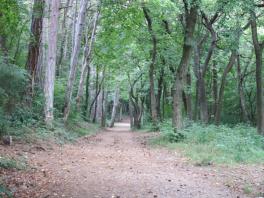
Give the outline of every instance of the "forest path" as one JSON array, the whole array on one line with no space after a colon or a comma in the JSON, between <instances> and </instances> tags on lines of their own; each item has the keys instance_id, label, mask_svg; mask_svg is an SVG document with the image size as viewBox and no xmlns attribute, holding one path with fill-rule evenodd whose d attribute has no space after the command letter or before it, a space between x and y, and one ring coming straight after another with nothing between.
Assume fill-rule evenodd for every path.
<instances>
[{"instance_id":1,"label":"forest path","mask_svg":"<svg viewBox=\"0 0 264 198\"><path fill-rule=\"evenodd\" d=\"M41 156L43 160L39 159L45 170L53 175L53 183L44 197L101 198L153 198L157 197L164 198L218 198L238 197L223 184L218 183L208 172L205 167L198 167L191 165L176 153L160 148L151 148L145 144L149 134L143 133L131 132L127 123L117 123L115 127L111 129L107 129L96 135L84 138L74 145L68 145L62 148L61 152L53 152L45 156Z\"/></svg>"}]
</instances>

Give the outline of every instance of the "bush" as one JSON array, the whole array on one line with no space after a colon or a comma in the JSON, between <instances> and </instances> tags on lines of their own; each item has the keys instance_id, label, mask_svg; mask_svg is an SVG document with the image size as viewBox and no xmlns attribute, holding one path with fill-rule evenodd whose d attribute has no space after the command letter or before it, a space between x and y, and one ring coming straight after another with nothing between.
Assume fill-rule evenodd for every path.
<instances>
[{"instance_id":1,"label":"bush","mask_svg":"<svg viewBox=\"0 0 264 198\"><path fill-rule=\"evenodd\" d=\"M9 169L15 169L22 170L26 168L26 162L23 160L17 161L17 160L5 157L0 157L0 168Z\"/></svg>"},{"instance_id":2,"label":"bush","mask_svg":"<svg viewBox=\"0 0 264 198\"><path fill-rule=\"evenodd\" d=\"M24 95L26 89L27 79L27 72L23 69L19 68L18 66L9 64L9 65L5 64L1 58L0 56L0 105L5 112L10 113L15 109L16 104L20 102L23 98L22 96Z\"/></svg>"},{"instance_id":3,"label":"bush","mask_svg":"<svg viewBox=\"0 0 264 198\"><path fill-rule=\"evenodd\" d=\"M5 186L0 183L0 197L2 198L3 197L12 198L13 196L10 190L5 187Z\"/></svg>"},{"instance_id":4,"label":"bush","mask_svg":"<svg viewBox=\"0 0 264 198\"><path fill-rule=\"evenodd\" d=\"M161 136L157 139L153 140L153 143L167 146L171 148L178 148L182 150L184 154L185 154L195 161L200 163L205 161L217 163L249 163L264 162L264 137L258 134L257 133L255 128L245 125L238 125L233 127L229 127L225 125L220 126L210 125L206 126L198 123L193 123L184 129L177 132L183 136L179 137L185 137L179 139L177 133L173 133L173 129L169 123L170 122L166 122L161 125Z\"/></svg>"},{"instance_id":5,"label":"bush","mask_svg":"<svg viewBox=\"0 0 264 198\"><path fill-rule=\"evenodd\" d=\"M162 134L164 140L170 143L174 143L182 141L185 137L183 133L180 131L178 131L172 127L171 121L169 121L167 120L160 124L160 130Z\"/></svg>"}]
</instances>

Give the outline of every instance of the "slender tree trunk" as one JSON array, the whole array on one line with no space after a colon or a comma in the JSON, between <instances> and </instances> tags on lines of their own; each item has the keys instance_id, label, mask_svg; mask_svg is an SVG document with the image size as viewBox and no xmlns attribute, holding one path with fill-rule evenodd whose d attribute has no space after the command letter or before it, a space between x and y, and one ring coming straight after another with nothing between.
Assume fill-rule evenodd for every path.
<instances>
[{"instance_id":1,"label":"slender tree trunk","mask_svg":"<svg viewBox=\"0 0 264 198\"><path fill-rule=\"evenodd\" d=\"M186 76L187 89L189 89L186 92L186 108L187 116L189 120L193 120L192 102L191 84L191 76L189 72L188 72Z\"/></svg>"},{"instance_id":2,"label":"slender tree trunk","mask_svg":"<svg viewBox=\"0 0 264 198\"><path fill-rule=\"evenodd\" d=\"M92 49L94 41L95 41L97 24L98 19L99 15L99 11L97 11L94 18L94 21L92 29L92 33L90 43L88 41L88 36L87 39L87 43L84 50L84 58L82 66L80 79L79 84L78 91L77 95L76 100L77 109L80 109L80 105L82 100L83 94L85 76L87 75L88 68L90 64L91 56Z\"/></svg>"},{"instance_id":3,"label":"slender tree trunk","mask_svg":"<svg viewBox=\"0 0 264 198\"><path fill-rule=\"evenodd\" d=\"M120 103L119 110L119 121L121 122L122 121L123 113L123 107L122 103Z\"/></svg>"},{"instance_id":4,"label":"slender tree trunk","mask_svg":"<svg viewBox=\"0 0 264 198\"><path fill-rule=\"evenodd\" d=\"M224 95L224 91L226 83L226 79L227 75L231 70L236 60L237 51L232 51L231 55L229 59L229 61L224 71L222 76L220 88L218 96L217 104L216 108L215 123L217 125L219 125L220 124L222 108L223 99Z\"/></svg>"},{"instance_id":5,"label":"slender tree trunk","mask_svg":"<svg viewBox=\"0 0 264 198\"><path fill-rule=\"evenodd\" d=\"M255 52L256 64L256 88L257 86L256 95L256 99L257 125L257 129L259 133L264 135L264 108L263 93L263 89L262 70L263 62L262 64L263 55L262 55L264 44L259 42L257 24L256 19L256 15L254 11L252 11L251 16L251 26L252 38Z\"/></svg>"},{"instance_id":6,"label":"slender tree trunk","mask_svg":"<svg viewBox=\"0 0 264 198\"><path fill-rule=\"evenodd\" d=\"M206 87L205 78L209 65L211 59L214 51L216 47L217 35L213 27L214 22L216 21L218 17L218 13L217 13L209 20L207 16L202 11L202 15L203 23L207 29L210 33L211 37L211 43L205 59L205 61L203 65L201 65L201 57L200 59L201 49L203 44L206 40L207 39L207 35L198 42L195 46L194 60L195 64L194 68L194 72L196 76L197 80L196 92L197 94L197 105L199 105L199 111L201 122L206 123L210 122L209 121L209 117L208 104L206 93Z\"/></svg>"},{"instance_id":7,"label":"slender tree trunk","mask_svg":"<svg viewBox=\"0 0 264 198\"><path fill-rule=\"evenodd\" d=\"M162 67L158 81L158 87L157 102L157 113L158 117L160 120L161 121L162 121L161 104L162 94L163 86L164 76L163 78L164 74L164 68Z\"/></svg>"},{"instance_id":8,"label":"slender tree trunk","mask_svg":"<svg viewBox=\"0 0 264 198\"><path fill-rule=\"evenodd\" d=\"M80 7L80 9L76 25L75 32L74 46L71 61L69 75L65 96L64 109L64 121L66 122L68 118L70 111L72 94L73 90L73 87L75 79L78 61L78 58L80 50L82 33L83 33L83 27L85 19L88 2L88 0L82 0Z\"/></svg>"},{"instance_id":9,"label":"slender tree trunk","mask_svg":"<svg viewBox=\"0 0 264 198\"><path fill-rule=\"evenodd\" d=\"M162 107L162 118L164 121L165 117L165 105L167 101L166 102L167 92L167 87L165 81L163 84L163 92Z\"/></svg>"},{"instance_id":10,"label":"slender tree trunk","mask_svg":"<svg viewBox=\"0 0 264 198\"><path fill-rule=\"evenodd\" d=\"M47 125L52 126L53 118L54 120L53 113L53 109L54 91L55 73L56 65L56 61L57 39L58 28L59 16L59 10L60 2L59 0L57 1L49 1L51 2L47 5L50 5L50 14L49 18L48 35L48 40L47 57L46 64L47 62L45 76L44 92L45 102L44 107L45 117L45 121Z\"/></svg>"},{"instance_id":11,"label":"slender tree trunk","mask_svg":"<svg viewBox=\"0 0 264 198\"><path fill-rule=\"evenodd\" d=\"M88 69L86 79L85 98L84 113L84 118L85 116L88 120L89 112L89 98L90 100L89 95L90 79L90 66L88 66Z\"/></svg>"},{"instance_id":12,"label":"slender tree trunk","mask_svg":"<svg viewBox=\"0 0 264 198\"><path fill-rule=\"evenodd\" d=\"M218 98L218 77L216 65L216 62L213 63L212 74L213 78L212 83L213 84L212 87L213 104L212 112L211 115L213 115L215 119L216 111L217 104Z\"/></svg>"},{"instance_id":13,"label":"slender tree trunk","mask_svg":"<svg viewBox=\"0 0 264 198\"><path fill-rule=\"evenodd\" d=\"M134 111L132 101L131 90L129 93L129 110L130 124L130 128L133 129L134 127L134 118L133 120L134 117L133 116L134 112L133 114Z\"/></svg>"},{"instance_id":14,"label":"slender tree trunk","mask_svg":"<svg viewBox=\"0 0 264 198\"><path fill-rule=\"evenodd\" d=\"M113 106L111 118L110 123L110 127L114 127L115 120L117 112L117 110L119 103L119 93L120 91L118 86L115 91L114 101Z\"/></svg>"},{"instance_id":15,"label":"slender tree trunk","mask_svg":"<svg viewBox=\"0 0 264 198\"><path fill-rule=\"evenodd\" d=\"M8 63L8 56L9 52L7 47L6 40L5 36L0 35L0 48L3 53L4 61L6 63Z\"/></svg>"},{"instance_id":16,"label":"slender tree trunk","mask_svg":"<svg viewBox=\"0 0 264 198\"><path fill-rule=\"evenodd\" d=\"M155 33L153 32L152 21L152 20L149 14L149 10L146 8L144 4L143 3L142 7L146 21L147 21L148 29L148 30L151 35L153 48L151 54L152 57L151 62L149 68L149 72L150 90L151 108L151 117L155 128L157 127L158 117L157 112L156 99L155 92L154 73L156 61L157 49L157 39Z\"/></svg>"},{"instance_id":17,"label":"slender tree trunk","mask_svg":"<svg viewBox=\"0 0 264 198\"><path fill-rule=\"evenodd\" d=\"M68 32L67 23L68 25L68 16L69 6L70 6L72 2L71 1L73 0L67 0L66 4L66 8L65 6L64 11L62 23L61 32L62 39L60 47L58 59L57 64L57 77L58 75L59 77L62 64L64 57L64 51L67 51L64 49L67 49L66 41Z\"/></svg>"},{"instance_id":18,"label":"slender tree trunk","mask_svg":"<svg viewBox=\"0 0 264 198\"><path fill-rule=\"evenodd\" d=\"M94 113L92 121L94 124L96 121L97 109L98 99L99 93L100 95L99 88L99 75L98 66L96 69L96 77L95 92L95 98L94 109Z\"/></svg>"},{"instance_id":19,"label":"slender tree trunk","mask_svg":"<svg viewBox=\"0 0 264 198\"><path fill-rule=\"evenodd\" d=\"M102 110L101 115L101 127L103 127L103 129L106 125L106 110L105 112L106 108L106 102L107 94L104 89L104 85L103 84L102 93L102 105L101 105L102 107L101 112Z\"/></svg>"},{"instance_id":20,"label":"slender tree trunk","mask_svg":"<svg viewBox=\"0 0 264 198\"><path fill-rule=\"evenodd\" d=\"M240 102L240 104L242 115L242 119L244 122L248 122L249 120L248 113L246 107L246 103L244 90L243 85L243 77L241 73L240 56L241 55L237 55L237 74L238 86L238 90Z\"/></svg>"}]
</instances>

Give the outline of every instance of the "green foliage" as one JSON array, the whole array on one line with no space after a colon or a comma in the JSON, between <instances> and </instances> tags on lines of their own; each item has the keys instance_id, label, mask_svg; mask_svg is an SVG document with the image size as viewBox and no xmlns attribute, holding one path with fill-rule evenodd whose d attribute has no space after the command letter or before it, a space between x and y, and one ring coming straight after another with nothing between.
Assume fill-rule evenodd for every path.
<instances>
[{"instance_id":1,"label":"green foliage","mask_svg":"<svg viewBox=\"0 0 264 198\"><path fill-rule=\"evenodd\" d=\"M0 155L0 168L7 169L13 169L22 170L26 169L27 165L24 159L16 160L11 158L5 157L1 157Z\"/></svg>"},{"instance_id":2,"label":"green foliage","mask_svg":"<svg viewBox=\"0 0 264 198\"><path fill-rule=\"evenodd\" d=\"M165 146L172 148L177 148L181 150L185 154L193 160L201 164L214 163L251 163L264 162L264 137L257 134L256 129L252 127L244 125L238 125L232 128L225 125L219 126L211 125L207 126L195 123L192 124L184 129L179 131L185 138L179 142L177 138L177 134L173 135L173 129L168 123L164 123L161 127L161 136L158 138L153 140L153 143Z\"/></svg>"},{"instance_id":3,"label":"green foliage","mask_svg":"<svg viewBox=\"0 0 264 198\"><path fill-rule=\"evenodd\" d=\"M43 123L36 126L29 126L31 127L24 126L12 128L10 130L10 135L12 135L16 137L16 138L29 143L32 142L39 140L49 141L60 144L63 144L76 141L79 138L87 135L91 135L97 132L99 128L99 126L97 125L88 123L84 121L80 118L77 118L73 119L69 119L66 126L62 120L55 120L54 123L53 128L49 128Z\"/></svg>"},{"instance_id":4,"label":"green foliage","mask_svg":"<svg viewBox=\"0 0 264 198\"><path fill-rule=\"evenodd\" d=\"M54 90L54 113L56 117L62 117L62 111L64 103L64 99L66 84L66 79L63 78L61 79L56 80Z\"/></svg>"},{"instance_id":5,"label":"green foliage","mask_svg":"<svg viewBox=\"0 0 264 198\"><path fill-rule=\"evenodd\" d=\"M3 185L0 183L0 197L2 198L3 197L12 198L13 196L11 191Z\"/></svg>"},{"instance_id":6,"label":"green foliage","mask_svg":"<svg viewBox=\"0 0 264 198\"><path fill-rule=\"evenodd\" d=\"M1 15L0 16L0 35L2 36L6 36L15 30L16 30L18 24L20 19L19 12L19 5L17 0L0 0L0 6L1 4L0 11Z\"/></svg>"},{"instance_id":7,"label":"green foliage","mask_svg":"<svg viewBox=\"0 0 264 198\"><path fill-rule=\"evenodd\" d=\"M2 106L5 111L10 113L14 109L15 105L23 99L22 95L23 96L25 91L27 79L27 74L25 70L18 67L18 66L10 64L6 64L0 56L0 82L1 80L0 89L0 106Z\"/></svg>"}]
</instances>

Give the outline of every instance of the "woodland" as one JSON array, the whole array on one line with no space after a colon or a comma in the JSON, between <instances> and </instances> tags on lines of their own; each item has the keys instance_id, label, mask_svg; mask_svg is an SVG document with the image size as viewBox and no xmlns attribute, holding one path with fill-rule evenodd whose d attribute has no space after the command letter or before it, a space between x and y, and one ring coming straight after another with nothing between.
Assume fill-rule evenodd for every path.
<instances>
[{"instance_id":1,"label":"woodland","mask_svg":"<svg viewBox=\"0 0 264 198\"><path fill-rule=\"evenodd\" d=\"M62 144L96 132L96 131L114 127L117 122L127 122L132 132L155 133L148 144L177 149L200 165L223 164L264 164L264 79L263 69L264 29L264 0L258 0L0 0L0 137L5 145L14 145L18 142L30 144L35 141L48 141L53 140ZM12 159L5 157L5 153L0 153L0 168L5 168L12 164ZM1 178L0 173L0 198L1 194Z\"/></svg>"}]
</instances>

